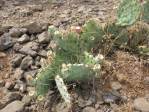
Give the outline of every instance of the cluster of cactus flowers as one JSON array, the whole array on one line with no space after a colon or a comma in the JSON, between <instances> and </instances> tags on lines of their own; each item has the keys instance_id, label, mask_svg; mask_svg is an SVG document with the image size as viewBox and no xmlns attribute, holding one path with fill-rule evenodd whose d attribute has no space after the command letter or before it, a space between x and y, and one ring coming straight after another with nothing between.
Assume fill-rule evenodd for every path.
<instances>
[{"instance_id":1,"label":"cluster of cactus flowers","mask_svg":"<svg viewBox=\"0 0 149 112\"><path fill-rule=\"evenodd\" d=\"M105 56L110 50L114 50L114 48L121 48L130 49L149 56L148 40L149 28L148 24L143 21L137 21L141 14L142 16L140 5L138 0L123 0L118 10L118 16L116 21L108 23L105 25L100 25L96 22L92 20L88 22L82 27L76 26L78 27L71 27L71 30L68 32L63 32L59 31L53 26L49 26L49 32L54 41L54 43L50 48L49 52L47 54L47 59L42 59L41 62L42 66L37 75L34 81L35 86L36 90L36 94L39 100L43 100L44 96L48 91L50 87L56 86L65 102L68 104L71 104L71 96L67 90L67 84L74 82L88 81L94 77L100 77L101 67ZM149 2L145 2L144 6L148 6ZM146 18L148 18L148 14L144 14ZM125 11L125 8L128 8L128 11ZM146 11L148 7L145 8L145 12ZM33 92L29 94L33 94ZM99 48L96 50L94 49Z\"/></svg>"}]
</instances>

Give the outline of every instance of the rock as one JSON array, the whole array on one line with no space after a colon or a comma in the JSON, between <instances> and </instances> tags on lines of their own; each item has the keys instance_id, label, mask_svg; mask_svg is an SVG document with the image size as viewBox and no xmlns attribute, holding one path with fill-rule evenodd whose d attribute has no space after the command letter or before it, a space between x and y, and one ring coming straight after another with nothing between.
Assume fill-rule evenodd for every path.
<instances>
[{"instance_id":1,"label":"rock","mask_svg":"<svg viewBox=\"0 0 149 112\"><path fill-rule=\"evenodd\" d=\"M0 87L6 86L5 85L5 81L4 80L0 80Z\"/></svg>"},{"instance_id":2,"label":"rock","mask_svg":"<svg viewBox=\"0 0 149 112\"><path fill-rule=\"evenodd\" d=\"M119 90L123 87L122 86L119 82L112 82L111 84L111 88L114 90Z\"/></svg>"},{"instance_id":3,"label":"rock","mask_svg":"<svg viewBox=\"0 0 149 112\"><path fill-rule=\"evenodd\" d=\"M10 78L10 73L6 73L4 77L6 79Z\"/></svg>"},{"instance_id":4,"label":"rock","mask_svg":"<svg viewBox=\"0 0 149 112\"><path fill-rule=\"evenodd\" d=\"M22 98L22 102L27 106L30 105L31 101L31 97L27 95L26 95Z\"/></svg>"},{"instance_id":5,"label":"rock","mask_svg":"<svg viewBox=\"0 0 149 112\"><path fill-rule=\"evenodd\" d=\"M39 24L35 22L32 22L27 25L23 27L26 28L27 28L30 35L31 34L35 34L43 32L42 31L42 26Z\"/></svg>"},{"instance_id":6,"label":"rock","mask_svg":"<svg viewBox=\"0 0 149 112\"><path fill-rule=\"evenodd\" d=\"M20 49L19 52L26 55L29 55L33 57L37 56L37 52L29 48L22 46L24 47Z\"/></svg>"},{"instance_id":7,"label":"rock","mask_svg":"<svg viewBox=\"0 0 149 112\"><path fill-rule=\"evenodd\" d=\"M115 91L110 91L112 92L107 92L103 94L103 99L105 103L116 103L120 101L121 99L121 97L119 93Z\"/></svg>"},{"instance_id":8,"label":"rock","mask_svg":"<svg viewBox=\"0 0 149 112\"><path fill-rule=\"evenodd\" d=\"M20 86L20 90L19 88L20 92L25 93L27 91L27 87L26 84L21 84Z\"/></svg>"},{"instance_id":9,"label":"rock","mask_svg":"<svg viewBox=\"0 0 149 112\"><path fill-rule=\"evenodd\" d=\"M7 48L11 48L14 44L14 43L12 39L8 34L5 34L1 36L0 39L0 51L3 51L9 49Z\"/></svg>"},{"instance_id":10,"label":"rock","mask_svg":"<svg viewBox=\"0 0 149 112\"><path fill-rule=\"evenodd\" d=\"M11 102L15 100L21 100L22 99L22 95L21 97L20 93L16 92L11 92L5 96L8 97L5 99L8 99L8 102Z\"/></svg>"},{"instance_id":11,"label":"rock","mask_svg":"<svg viewBox=\"0 0 149 112\"><path fill-rule=\"evenodd\" d=\"M0 100L0 109L1 109L7 105L9 103L15 100L19 100L23 97L18 93L16 92L12 92L8 93L7 91L7 95L6 95L1 99Z\"/></svg>"},{"instance_id":12,"label":"rock","mask_svg":"<svg viewBox=\"0 0 149 112\"><path fill-rule=\"evenodd\" d=\"M14 51L18 52L23 46L18 43L15 43L13 47Z\"/></svg>"},{"instance_id":13,"label":"rock","mask_svg":"<svg viewBox=\"0 0 149 112\"><path fill-rule=\"evenodd\" d=\"M0 58L3 58L7 56L4 52L0 52Z\"/></svg>"},{"instance_id":14,"label":"rock","mask_svg":"<svg viewBox=\"0 0 149 112\"><path fill-rule=\"evenodd\" d=\"M9 104L4 108L0 111L1 112L19 112L23 111L24 107L24 103L23 103L20 101L17 100Z\"/></svg>"},{"instance_id":15,"label":"rock","mask_svg":"<svg viewBox=\"0 0 149 112\"><path fill-rule=\"evenodd\" d=\"M51 42L50 41L50 34L49 36L48 32L44 32L38 35L38 39L39 43L43 44Z\"/></svg>"},{"instance_id":16,"label":"rock","mask_svg":"<svg viewBox=\"0 0 149 112\"><path fill-rule=\"evenodd\" d=\"M148 99L141 97L143 98L138 98L134 100L134 108L139 111L144 112L149 112L149 103Z\"/></svg>"},{"instance_id":17,"label":"rock","mask_svg":"<svg viewBox=\"0 0 149 112\"><path fill-rule=\"evenodd\" d=\"M24 78L23 74L24 76L24 71L19 68L18 67L15 71L14 76L14 78L20 80Z\"/></svg>"},{"instance_id":18,"label":"rock","mask_svg":"<svg viewBox=\"0 0 149 112\"><path fill-rule=\"evenodd\" d=\"M20 53L33 56L33 57L37 56L37 52L35 52L39 50L39 44L35 42L30 42L26 44L19 50Z\"/></svg>"},{"instance_id":19,"label":"rock","mask_svg":"<svg viewBox=\"0 0 149 112\"><path fill-rule=\"evenodd\" d=\"M26 34L25 34L21 36L17 41L22 44L23 43L25 43L29 41L30 39L28 35Z\"/></svg>"},{"instance_id":20,"label":"rock","mask_svg":"<svg viewBox=\"0 0 149 112\"><path fill-rule=\"evenodd\" d=\"M29 68L33 63L33 58L30 56L26 56L22 61L21 65L20 66L22 70L25 70Z\"/></svg>"},{"instance_id":21,"label":"rock","mask_svg":"<svg viewBox=\"0 0 149 112\"><path fill-rule=\"evenodd\" d=\"M12 26L0 26L0 36L6 32L8 32L11 27Z\"/></svg>"},{"instance_id":22,"label":"rock","mask_svg":"<svg viewBox=\"0 0 149 112\"><path fill-rule=\"evenodd\" d=\"M27 28L20 28L20 32L23 34L26 34L27 32Z\"/></svg>"},{"instance_id":23,"label":"rock","mask_svg":"<svg viewBox=\"0 0 149 112\"><path fill-rule=\"evenodd\" d=\"M91 107L87 107L83 109L82 112L96 112L95 108Z\"/></svg>"},{"instance_id":24,"label":"rock","mask_svg":"<svg viewBox=\"0 0 149 112\"><path fill-rule=\"evenodd\" d=\"M47 31L49 26L49 23L42 23L42 29L43 31Z\"/></svg>"},{"instance_id":25,"label":"rock","mask_svg":"<svg viewBox=\"0 0 149 112\"><path fill-rule=\"evenodd\" d=\"M10 29L9 32L10 36L15 37L19 37L23 34L22 33L20 29L21 28L16 28L14 27Z\"/></svg>"},{"instance_id":26,"label":"rock","mask_svg":"<svg viewBox=\"0 0 149 112\"><path fill-rule=\"evenodd\" d=\"M14 82L10 81L7 81L5 84L5 88L9 89L7 90L12 90L14 86Z\"/></svg>"},{"instance_id":27,"label":"rock","mask_svg":"<svg viewBox=\"0 0 149 112\"><path fill-rule=\"evenodd\" d=\"M42 50L37 54L42 57L47 57L47 52L48 51Z\"/></svg>"},{"instance_id":28,"label":"rock","mask_svg":"<svg viewBox=\"0 0 149 112\"><path fill-rule=\"evenodd\" d=\"M13 68L20 66L21 63L24 56L25 55L19 54L15 54L11 61L12 67L15 67Z\"/></svg>"},{"instance_id":29,"label":"rock","mask_svg":"<svg viewBox=\"0 0 149 112\"><path fill-rule=\"evenodd\" d=\"M19 91L20 87L20 84L16 83L14 87L14 90Z\"/></svg>"},{"instance_id":30,"label":"rock","mask_svg":"<svg viewBox=\"0 0 149 112\"><path fill-rule=\"evenodd\" d=\"M148 85L149 85L149 77L145 77L144 79L144 83Z\"/></svg>"},{"instance_id":31,"label":"rock","mask_svg":"<svg viewBox=\"0 0 149 112\"><path fill-rule=\"evenodd\" d=\"M31 49L35 51L38 51L39 49L39 43L32 41L34 42L30 42L25 45L25 46L30 48Z\"/></svg>"}]
</instances>

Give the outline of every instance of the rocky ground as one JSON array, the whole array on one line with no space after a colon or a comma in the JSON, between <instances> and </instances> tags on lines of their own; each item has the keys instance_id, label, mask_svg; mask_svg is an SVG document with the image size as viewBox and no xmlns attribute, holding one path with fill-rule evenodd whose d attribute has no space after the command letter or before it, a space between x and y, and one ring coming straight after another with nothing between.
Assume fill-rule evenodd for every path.
<instances>
[{"instance_id":1,"label":"rocky ground","mask_svg":"<svg viewBox=\"0 0 149 112\"><path fill-rule=\"evenodd\" d=\"M114 8L117 1L109 0L57 0L53 1L41 0L1 0L0 3L0 61L0 112L52 112L67 112L67 107L66 109L57 91L49 90L47 97L48 100L42 102L38 102L27 94L35 88L30 85L28 77L29 76L35 77L38 71L41 66L40 58L45 58L48 50L48 46L52 44L52 38L47 34L48 25L53 25L61 29L67 29L73 25L83 25L86 20L93 18L95 18L102 22L108 21L108 19L113 19L114 15ZM149 60L145 60L133 54L122 51L116 51L110 58L105 60L105 64L103 66L103 70L100 79L95 80L95 91L93 90L93 86L89 84L84 84L81 88L81 92L79 88L70 89L72 97L74 98L74 102L72 111L75 112L149 112Z\"/></svg>"}]
</instances>

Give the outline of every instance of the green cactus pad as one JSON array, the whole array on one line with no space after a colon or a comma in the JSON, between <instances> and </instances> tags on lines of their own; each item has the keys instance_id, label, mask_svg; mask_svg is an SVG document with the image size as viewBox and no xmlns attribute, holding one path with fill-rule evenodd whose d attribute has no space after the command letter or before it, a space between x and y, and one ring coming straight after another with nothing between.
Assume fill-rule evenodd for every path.
<instances>
[{"instance_id":1,"label":"green cactus pad","mask_svg":"<svg viewBox=\"0 0 149 112\"><path fill-rule=\"evenodd\" d=\"M121 26L126 26L134 24L138 19L140 17L141 11L141 3L140 5L139 0L122 0L122 1L118 9L117 14L117 24Z\"/></svg>"}]
</instances>

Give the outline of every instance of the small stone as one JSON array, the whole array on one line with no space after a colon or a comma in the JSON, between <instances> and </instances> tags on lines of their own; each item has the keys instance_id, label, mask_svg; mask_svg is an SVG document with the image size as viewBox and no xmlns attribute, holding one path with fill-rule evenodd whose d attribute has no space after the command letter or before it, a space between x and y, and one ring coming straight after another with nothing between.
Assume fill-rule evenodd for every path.
<instances>
[{"instance_id":1,"label":"small stone","mask_svg":"<svg viewBox=\"0 0 149 112\"><path fill-rule=\"evenodd\" d=\"M20 86L20 90L19 88L20 92L25 93L27 91L27 87L26 84L21 84Z\"/></svg>"},{"instance_id":2,"label":"small stone","mask_svg":"<svg viewBox=\"0 0 149 112\"><path fill-rule=\"evenodd\" d=\"M11 92L7 95L5 96L7 97L6 100L8 97L8 102L11 102L15 100L21 100L22 99L22 95L21 97L20 93L16 92Z\"/></svg>"},{"instance_id":3,"label":"small stone","mask_svg":"<svg viewBox=\"0 0 149 112\"><path fill-rule=\"evenodd\" d=\"M29 48L22 46L24 47L20 49L19 52L23 54L29 55L34 57L37 56L37 52Z\"/></svg>"},{"instance_id":4,"label":"small stone","mask_svg":"<svg viewBox=\"0 0 149 112\"><path fill-rule=\"evenodd\" d=\"M26 56L22 61L21 65L20 66L22 70L25 70L29 68L29 66L30 68L33 63L33 58L30 56Z\"/></svg>"},{"instance_id":5,"label":"small stone","mask_svg":"<svg viewBox=\"0 0 149 112\"><path fill-rule=\"evenodd\" d=\"M0 58L2 58L6 57L6 54L2 52L0 52Z\"/></svg>"},{"instance_id":6,"label":"small stone","mask_svg":"<svg viewBox=\"0 0 149 112\"><path fill-rule=\"evenodd\" d=\"M18 43L14 44L13 48L14 50L14 51L18 52L23 46Z\"/></svg>"},{"instance_id":7,"label":"small stone","mask_svg":"<svg viewBox=\"0 0 149 112\"><path fill-rule=\"evenodd\" d=\"M141 97L143 98L138 98L134 100L134 108L139 111L144 112L149 112L149 103L148 99Z\"/></svg>"},{"instance_id":8,"label":"small stone","mask_svg":"<svg viewBox=\"0 0 149 112\"><path fill-rule=\"evenodd\" d=\"M15 37L20 37L21 35L26 33L27 31L27 29L26 28L22 28L14 27L10 29L9 32L10 36Z\"/></svg>"},{"instance_id":9,"label":"small stone","mask_svg":"<svg viewBox=\"0 0 149 112\"><path fill-rule=\"evenodd\" d=\"M14 86L14 83L11 81L7 81L5 84L5 88L9 89L7 90L12 90Z\"/></svg>"},{"instance_id":10,"label":"small stone","mask_svg":"<svg viewBox=\"0 0 149 112\"><path fill-rule=\"evenodd\" d=\"M144 83L148 85L149 85L149 77L145 77L144 79Z\"/></svg>"},{"instance_id":11,"label":"small stone","mask_svg":"<svg viewBox=\"0 0 149 112\"><path fill-rule=\"evenodd\" d=\"M37 37L36 36L32 34L30 37L31 42L32 41L37 39Z\"/></svg>"},{"instance_id":12,"label":"small stone","mask_svg":"<svg viewBox=\"0 0 149 112\"><path fill-rule=\"evenodd\" d=\"M23 111L24 107L24 103L23 103L20 101L17 100L9 104L4 108L0 111L1 112L19 112Z\"/></svg>"},{"instance_id":13,"label":"small stone","mask_svg":"<svg viewBox=\"0 0 149 112\"><path fill-rule=\"evenodd\" d=\"M5 81L4 80L0 80L0 87L6 86L5 85Z\"/></svg>"},{"instance_id":14,"label":"small stone","mask_svg":"<svg viewBox=\"0 0 149 112\"><path fill-rule=\"evenodd\" d=\"M19 93L15 92L10 92L9 93L8 91L3 94L7 94L1 99L0 100L0 109L1 109L11 102L15 100L20 100L22 97ZM5 90L4 89L4 91L5 91Z\"/></svg>"},{"instance_id":15,"label":"small stone","mask_svg":"<svg viewBox=\"0 0 149 112\"><path fill-rule=\"evenodd\" d=\"M42 31L42 26L39 24L35 22L32 22L30 23L24 27L28 29L29 34L35 34L43 32Z\"/></svg>"},{"instance_id":16,"label":"small stone","mask_svg":"<svg viewBox=\"0 0 149 112\"><path fill-rule=\"evenodd\" d=\"M17 83L16 85L15 83L14 90L18 91L20 87L21 86Z\"/></svg>"},{"instance_id":17,"label":"small stone","mask_svg":"<svg viewBox=\"0 0 149 112\"><path fill-rule=\"evenodd\" d=\"M0 36L5 33L8 32L11 27L12 26L0 26Z\"/></svg>"},{"instance_id":18,"label":"small stone","mask_svg":"<svg viewBox=\"0 0 149 112\"><path fill-rule=\"evenodd\" d=\"M22 44L23 43L25 43L29 41L30 39L28 35L26 34L25 34L21 36L17 41Z\"/></svg>"},{"instance_id":19,"label":"small stone","mask_svg":"<svg viewBox=\"0 0 149 112\"><path fill-rule=\"evenodd\" d=\"M39 43L46 44L44 43L49 43L50 41L50 34L49 36L48 32L44 32L38 35L38 39Z\"/></svg>"},{"instance_id":20,"label":"small stone","mask_svg":"<svg viewBox=\"0 0 149 112\"><path fill-rule=\"evenodd\" d=\"M10 74L8 73L6 73L4 77L6 79L10 78Z\"/></svg>"},{"instance_id":21,"label":"small stone","mask_svg":"<svg viewBox=\"0 0 149 112\"><path fill-rule=\"evenodd\" d=\"M41 51L40 51L38 55L42 57L47 57L47 51L43 50Z\"/></svg>"},{"instance_id":22,"label":"small stone","mask_svg":"<svg viewBox=\"0 0 149 112\"><path fill-rule=\"evenodd\" d=\"M24 75L24 71L19 68L18 67L15 71L14 76L15 79L19 79L20 80L24 78L23 73Z\"/></svg>"},{"instance_id":23,"label":"small stone","mask_svg":"<svg viewBox=\"0 0 149 112\"><path fill-rule=\"evenodd\" d=\"M30 105L31 101L31 97L27 95L26 95L22 98L22 102L27 106Z\"/></svg>"},{"instance_id":24,"label":"small stone","mask_svg":"<svg viewBox=\"0 0 149 112\"><path fill-rule=\"evenodd\" d=\"M119 90L123 87L122 86L119 82L112 82L111 84L111 88L114 90Z\"/></svg>"},{"instance_id":25,"label":"small stone","mask_svg":"<svg viewBox=\"0 0 149 112\"><path fill-rule=\"evenodd\" d=\"M107 92L103 94L103 99L105 103L115 103L121 100L121 98L120 94L115 91L111 91L113 92Z\"/></svg>"},{"instance_id":26,"label":"small stone","mask_svg":"<svg viewBox=\"0 0 149 112\"><path fill-rule=\"evenodd\" d=\"M11 37L7 34L5 34L1 36L0 39L0 51L2 51L6 50L10 48L14 45L14 42L13 42Z\"/></svg>"},{"instance_id":27,"label":"small stone","mask_svg":"<svg viewBox=\"0 0 149 112\"><path fill-rule=\"evenodd\" d=\"M20 28L16 28L14 27L12 28L11 28L9 32L10 36L14 37L18 37L22 35L22 31L21 33Z\"/></svg>"},{"instance_id":28,"label":"small stone","mask_svg":"<svg viewBox=\"0 0 149 112\"><path fill-rule=\"evenodd\" d=\"M27 32L27 28L20 28L20 32L23 34L26 34Z\"/></svg>"},{"instance_id":29,"label":"small stone","mask_svg":"<svg viewBox=\"0 0 149 112\"><path fill-rule=\"evenodd\" d=\"M87 107L83 109L82 112L96 112L96 109L92 107Z\"/></svg>"},{"instance_id":30,"label":"small stone","mask_svg":"<svg viewBox=\"0 0 149 112\"><path fill-rule=\"evenodd\" d=\"M19 66L21 63L24 56L25 55L19 54L14 54L16 55L12 58L11 63L13 68L14 66L14 68Z\"/></svg>"},{"instance_id":31,"label":"small stone","mask_svg":"<svg viewBox=\"0 0 149 112\"><path fill-rule=\"evenodd\" d=\"M33 57L37 56L37 52L35 52L39 50L39 44L35 42L29 42L25 44L19 51L20 53L33 56Z\"/></svg>"}]
</instances>

